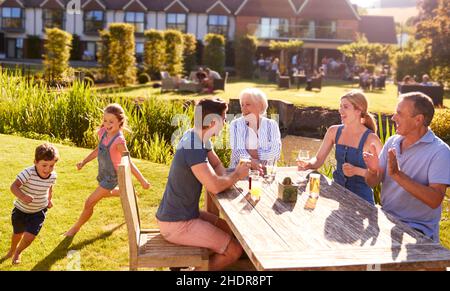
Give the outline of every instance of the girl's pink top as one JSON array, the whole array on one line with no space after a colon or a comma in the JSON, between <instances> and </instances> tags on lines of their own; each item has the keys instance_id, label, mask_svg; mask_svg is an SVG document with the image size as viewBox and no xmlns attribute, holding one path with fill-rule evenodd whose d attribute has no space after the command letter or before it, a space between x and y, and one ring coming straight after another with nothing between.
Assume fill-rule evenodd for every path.
<instances>
[{"instance_id":1,"label":"girl's pink top","mask_svg":"<svg viewBox=\"0 0 450 291\"><path fill-rule=\"evenodd\" d=\"M110 156L114 166L115 170L117 171L119 165L121 160L121 152L117 149L117 145L120 144L126 145L126 141L123 135L122 131L121 130L119 135L114 141L110 148ZM98 132L99 139L100 141L102 137L106 130L105 128L101 128ZM109 143L112 137L111 138L107 136L105 138L102 143L107 146Z\"/></svg>"}]
</instances>

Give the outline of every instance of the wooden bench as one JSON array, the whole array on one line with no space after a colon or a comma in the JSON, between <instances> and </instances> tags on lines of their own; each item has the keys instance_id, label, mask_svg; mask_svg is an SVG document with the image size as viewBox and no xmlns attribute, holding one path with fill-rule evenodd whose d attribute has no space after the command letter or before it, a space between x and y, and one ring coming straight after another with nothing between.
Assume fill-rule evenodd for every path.
<instances>
[{"instance_id":1,"label":"wooden bench","mask_svg":"<svg viewBox=\"0 0 450 291\"><path fill-rule=\"evenodd\" d=\"M163 238L158 229L141 229L138 205L132 181L132 176L130 166L129 153L124 153L118 168L118 180L121 200L128 232L129 244L129 252L130 270L136 270L139 268L147 268L170 267L178 268L183 267L200 267L204 270L208 269L209 258L209 254L208 250L203 248L182 246L173 244L168 242Z\"/></svg>"}]
</instances>

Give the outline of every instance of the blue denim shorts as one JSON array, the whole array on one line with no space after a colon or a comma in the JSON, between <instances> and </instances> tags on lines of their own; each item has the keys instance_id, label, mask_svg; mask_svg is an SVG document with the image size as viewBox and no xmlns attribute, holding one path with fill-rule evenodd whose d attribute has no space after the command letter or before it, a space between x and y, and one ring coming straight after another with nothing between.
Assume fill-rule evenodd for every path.
<instances>
[{"instance_id":1,"label":"blue denim shorts","mask_svg":"<svg viewBox=\"0 0 450 291\"><path fill-rule=\"evenodd\" d=\"M112 190L116 188L118 184L118 182L117 177L97 177L97 181L98 181L100 186L108 190Z\"/></svg>"},{"instance_id":2,"label":"blue denim shorts","mask_svg":"<svg viewBox=\"0 0 450 291\"><path fill-rule=\"evenodd\" d=\"M38 212L34 213L25 213L16 208L14 208L12 212L11 218L13 227L14 234L18 234L26 232L30 233L36 236L38 235L43 225L46 215L47 209L44 209Z\"/></svg>"}]
</instances>

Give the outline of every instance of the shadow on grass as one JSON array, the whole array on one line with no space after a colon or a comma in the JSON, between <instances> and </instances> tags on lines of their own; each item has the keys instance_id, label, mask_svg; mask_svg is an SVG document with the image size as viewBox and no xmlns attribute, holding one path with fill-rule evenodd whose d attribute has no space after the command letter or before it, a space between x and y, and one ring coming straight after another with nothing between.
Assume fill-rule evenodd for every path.
<instances>
[{"instance_id":1,"label":"shadow on grass","mask_svg":"<svg viewBox=\"0 0 450 291\"><path fill-rule=\"evenodd\" d=\"M126 223L122 223L111 230L104 233L96 237L79 243L71 246L72 240L73 242L74 237L65 237L58 245L55 249L42 260L35 265L30 271L49 271L54 264L58 261L65 258L70 250L79 250L86 246L91 244L99 240L103 240L107 238L113 234L117 230Z\"/></svg>"}]
</instances>

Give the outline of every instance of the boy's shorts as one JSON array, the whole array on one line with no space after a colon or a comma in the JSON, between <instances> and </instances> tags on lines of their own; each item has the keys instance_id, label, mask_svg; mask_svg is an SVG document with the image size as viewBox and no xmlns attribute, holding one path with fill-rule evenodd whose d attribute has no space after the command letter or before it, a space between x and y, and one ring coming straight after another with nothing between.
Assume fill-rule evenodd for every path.
<instances>
[{"instance_id":1,"label":"boy's shorts","mask_svg":"<svg viewBox=\"0 0 450 291\"><path fill-rule=\"evenodd\" d=\"M43 225L46 215L47 209L44 209L38 212L34 213L25 213L16 208L14 208L12 212L12 222L14 234L19 234L25 232L31 233L36 236L38 235Z\"/></svg>"},{"instance_id":2,"label":"boy's shorts","mask_svg":"<svg viewBox=\"0 0 450 291\"><path fill-rule=\"evenodd\" d=\"M207 248L219 254L223 254L226 250L232 238L231 235L220 229L216 225L219 220L219 217L207 212L200 211L200 216L199 218L186 221L170 222L165 222L157 220L157 222L160 228L161 235L168 241L175 244Z\"/></svg>"}]
</instances>

